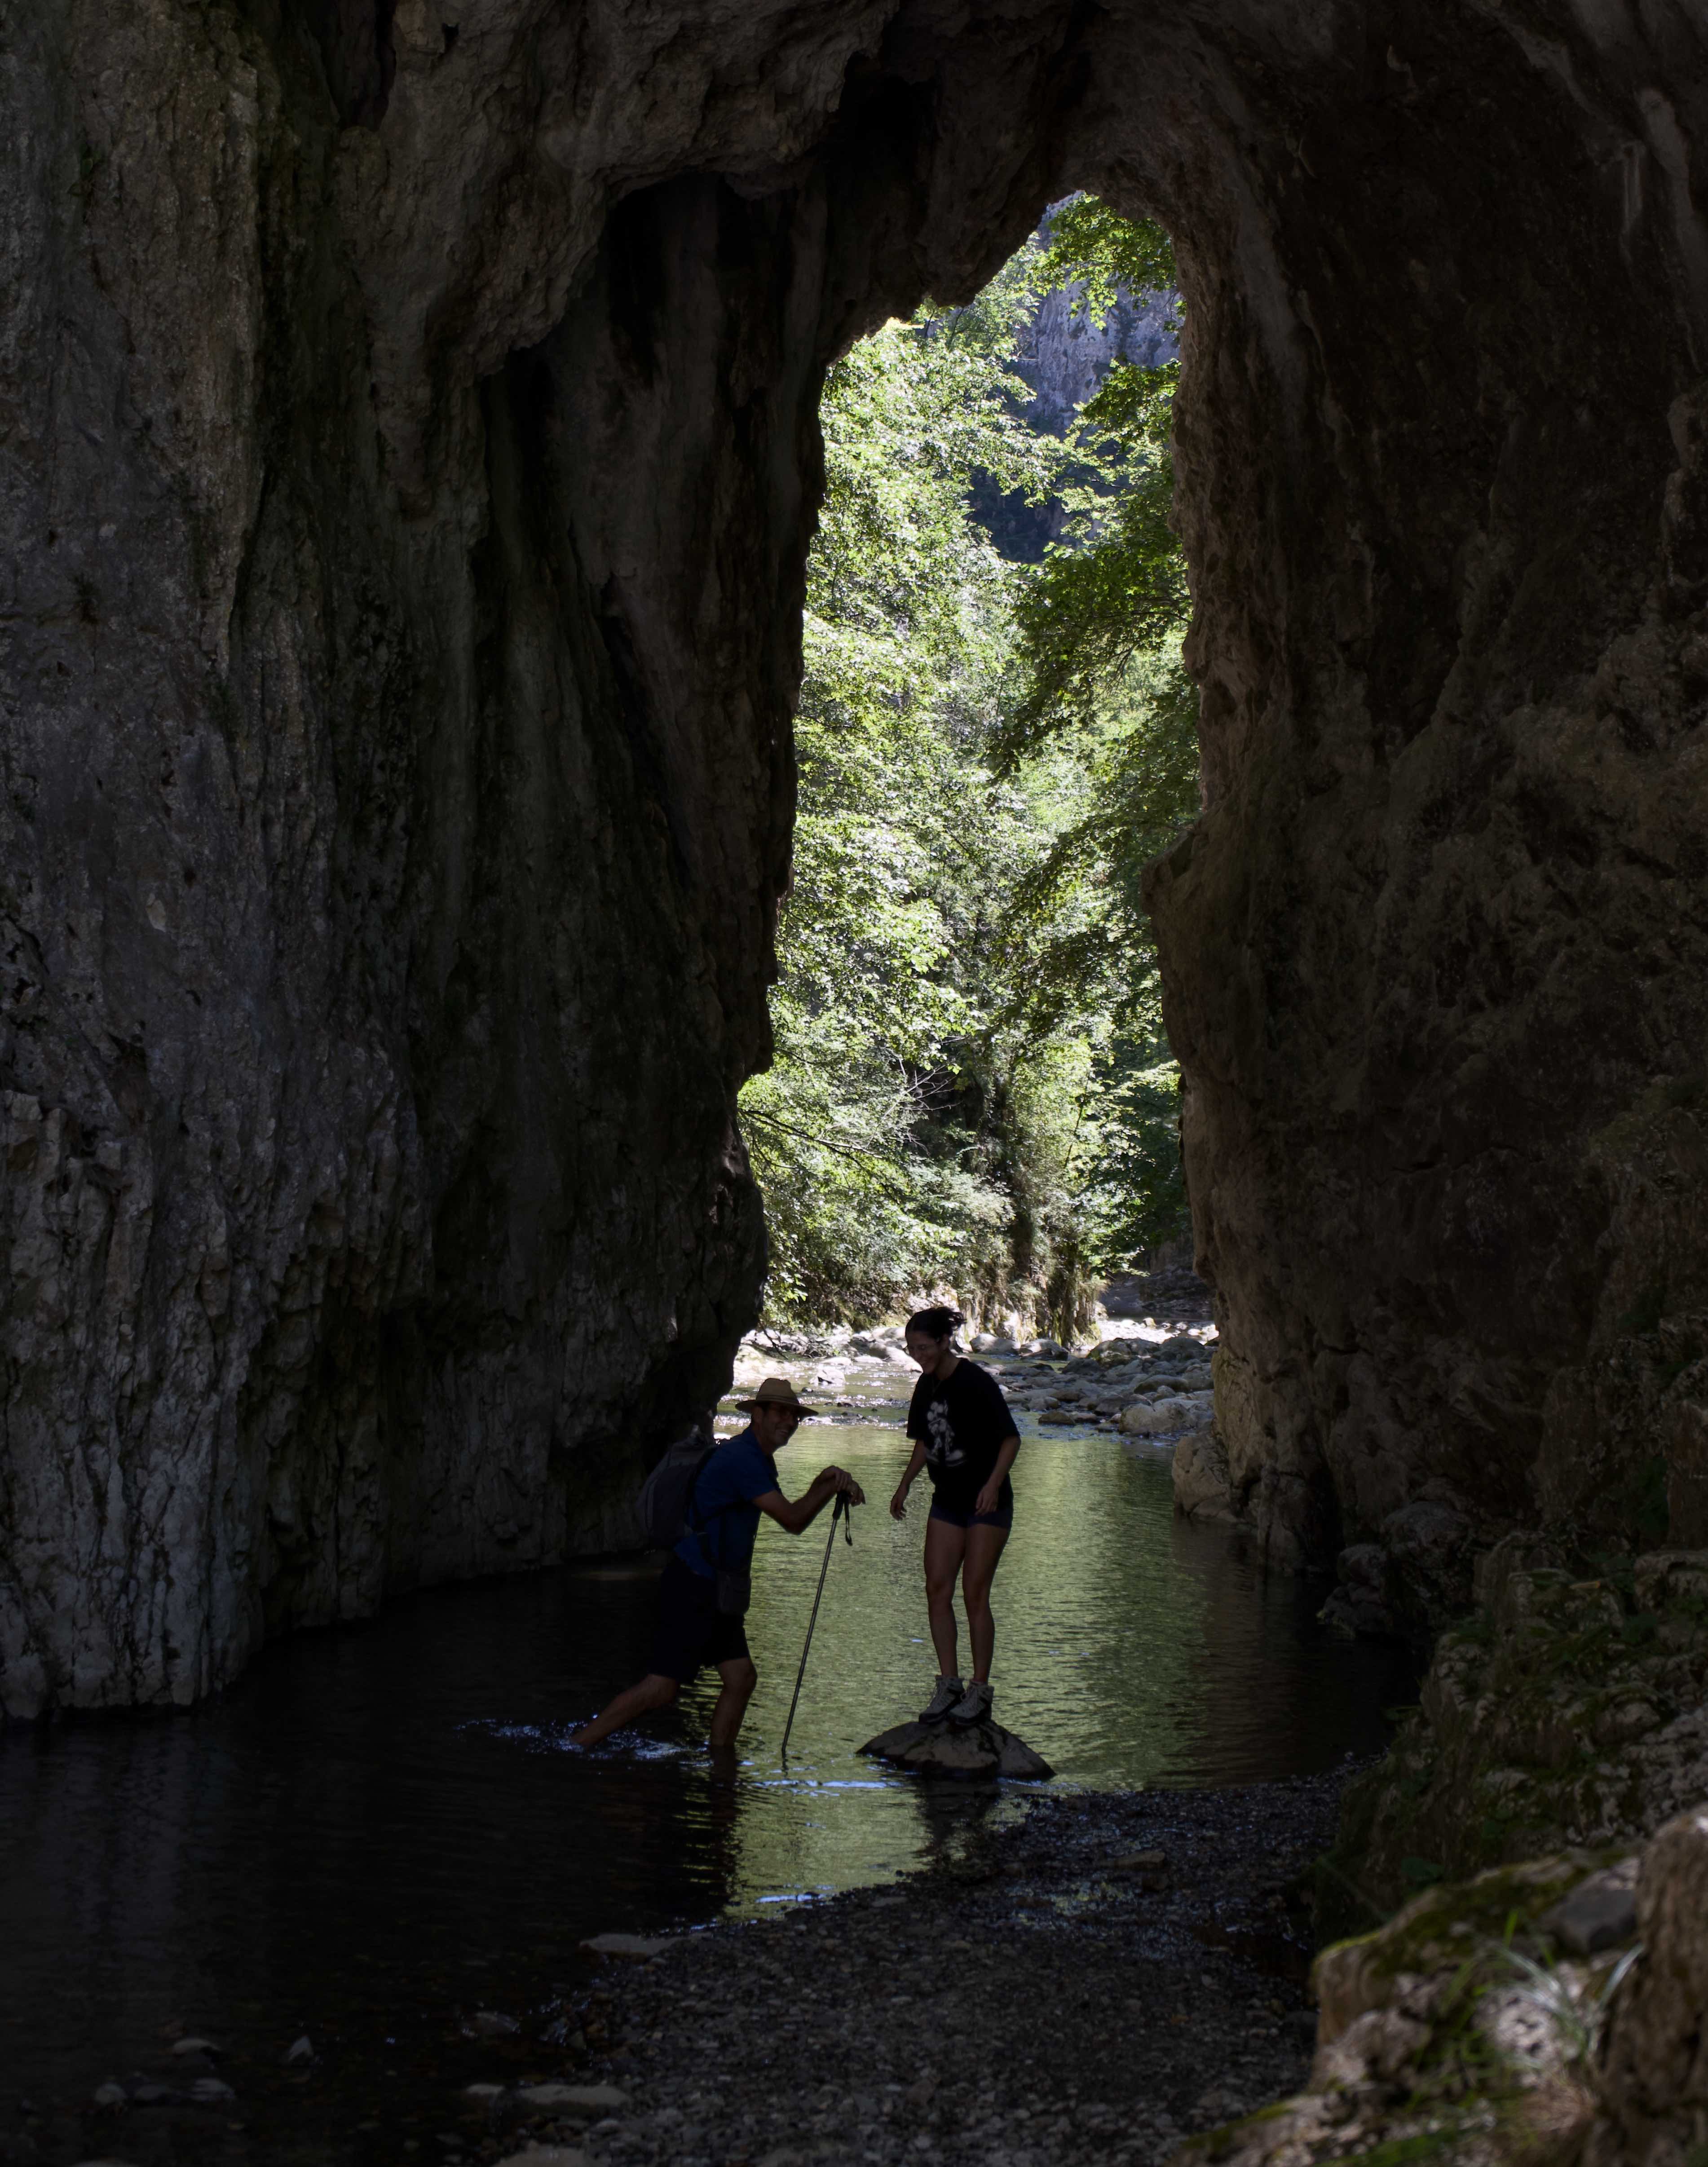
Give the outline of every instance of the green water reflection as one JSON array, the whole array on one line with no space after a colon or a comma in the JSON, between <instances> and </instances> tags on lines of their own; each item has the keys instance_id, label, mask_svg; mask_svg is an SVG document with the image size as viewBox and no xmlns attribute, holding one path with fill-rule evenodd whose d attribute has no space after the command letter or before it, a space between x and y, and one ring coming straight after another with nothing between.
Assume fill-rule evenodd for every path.
<instances>
[{"instance_id":1,"label":"green water reflection","mask_svg":"<svg viewBox=\"0 0 1708 2167\"><path fill-rule=\"evenodd\" d=\"M1049 1758L1063 1783L1087 1787L1241 1783L1318 1769L1383 1740L1382 1707L1404 1697L1408 1671L1400 1650L1344 1643L1314 1622L1321 1586L1264 1573L1240 1539L1175 1518L1166 1454L1133 1455L1111 1437L1029 1438L1016 1472L1016 1523L995 1582L997 1717ZM936 1664L926 1635L920 1561L927 1499L922 1485L901 1525L886 1508L908 1448L897 1429L852 1426L805 1431L782 1460L785 1487L798 1491L827 1456L851 1467L870 1500L855 1516L852 1550L836 1539L786 1772L777 1753L825 1546L826 1523L794 1539L766 1524L759 1542L748 1636L761 1678L743 1736L742 1809L729 1834L736 1907L881 1878L913 1866L935 1832L916 1809L917 1783L881 1772L857 1751L867 1737L916 1711L931 1693ZM702 1735L712 1694L700 1687L683 1710L688 1735Z\"/></svg>"},{"instance_id":2,"label":"green water reflection","mask_svg":"<svg viewBox=\"0 0 1708 2167\"><path fill-rule=\"evenodd\" d=\"M851 1463L873 1498L835 1555L787 1773L777 1751L826 1531L761 1534L751 1635L762 1674L735 1783L716 1780L702 1751L709 1691L591 1756L568 1747L574 1724L644 1668L653 1629L655 1565L619 1559L421 1594L391 1604L369 1624L281 1640L231 1692L172 1717L31 1726L0 1737L0 2063L29 2093L82 2100L115 2071L171 2072L161 2027L179 2021L220 2039L256 2133L229 2155L237 2167L356 2157L348 2131L377 2114L400 2141L402 2114L488 2072L458 2027L468 2009L545 2010L576 1985L581 1938L611 1929L645 1931L897 1874L961 1839L970 1818L1016 1810L1011 1800L882 1773L857 1753L866 1736L919 1708L932 1682L920 1573L925 1497L899 1528L883 1509L906 1451L898 1427L810 1428L785 1455L786 1486L798 1491L827 1456ZM998 1714L1055 1763L1062 1784L1226 1783L1321 1768L1381 1739L1382 1706L1408 1697L1399 1651L1335 1641L1313 1619L1322 1587L1262 1574L1234 1539L1175 1520L1165 1454L1132 1458L1109 1437L1029 1436L1016 1470L1017 1526L996 1583ZM305 2093L282 2055L305 2032L326 2056L325 2078Z\"/></svg>"}]
</instances>

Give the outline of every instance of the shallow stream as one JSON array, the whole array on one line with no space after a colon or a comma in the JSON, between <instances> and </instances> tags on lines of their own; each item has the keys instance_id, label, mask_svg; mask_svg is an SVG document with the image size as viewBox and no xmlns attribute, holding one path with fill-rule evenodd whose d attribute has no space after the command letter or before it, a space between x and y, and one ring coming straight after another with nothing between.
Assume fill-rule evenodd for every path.
<instances>
[{"instance_id":1,"label":"shallow stream","mask_svg":"<svg viewBox=\"0 0 1708 2167\"><path fill-rule=\"evenodd\" d=\"M835 1548L786 1772L777 1751L828 1529L761 1532L749 1634L761 1674L734 1785L712 1783L701 1752L709 1686L639 1738L584 1757L564 1748L568 1727L644 1666L653 1574L619 1560L400 1600L373 1624L299 1636L270 1649L234 1691L188 1714L71 1722L0 1739L0 2136L45 2124L12 2119L18 2095L51 2118L116 2076L174 2082L173 2027L215 2039L236 2096L220 2110L129 2107L102 2148L129 2160L396 2158L400 2143L435 2150L448 2086L484 2072L461 2027L480 2008L511 2013L536 2041L587 1974L576 1947L586 1935L702 1921L893 1877L918 1864L944 1834L910 1779L880 1773L856 1751L866 1737L917 1709L933 1678L920 1581L924 1487L901 1526L884 1509L906 1451L899 1428L851 1423L804 1430L780 1462L791 1491L831 1456L854 1468L871 1501ZM1339 1641L1313 1621L1321 1587L1260 1571L1227 1533L1175 1519L1166 1453L1060 1432L1031 1436L1016 1471L1017 1521L996 1582L998 1717L1049 1757L1063 1786L1223 1785L1318 1769L1383 1740L1382 1707L1409 1693L1400 1651ZM316 2060L287 2066L286 2050L305 2035Z\"/></svg>"}]
</instances>

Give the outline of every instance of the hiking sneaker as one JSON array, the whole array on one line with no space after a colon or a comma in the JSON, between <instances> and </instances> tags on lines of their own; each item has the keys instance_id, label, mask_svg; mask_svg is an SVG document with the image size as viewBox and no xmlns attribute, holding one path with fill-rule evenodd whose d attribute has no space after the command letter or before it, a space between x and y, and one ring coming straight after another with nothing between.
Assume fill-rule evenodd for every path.
<instances>
[{"instance_id":1,"label":"hiking sneaker","mask_svg":"<svg viewBox=\"0 0 1708 2167\"><path fill-rule=\"evenodd\" d=\"M963 1699L964 1691L961 1679L957 1677L947 1677L940 1674L937 1679L936 1690L928 1705L920 1712L919 1720L927 1723L936 1723L944 1720Z\"/></svg>"},{"instance_id":2,"label":"hiking sneaker","mask_svg":"<svg viewBox=\"0 0 1708 2167\"><path fill-rule=\"evenodd\" d=\"M993 1689L988 1682L975 1682L968 1687L948 1712L948 1719L957 1725L972 1725L989 1719L993 1701Z\"/></svg>"}]
</instances>

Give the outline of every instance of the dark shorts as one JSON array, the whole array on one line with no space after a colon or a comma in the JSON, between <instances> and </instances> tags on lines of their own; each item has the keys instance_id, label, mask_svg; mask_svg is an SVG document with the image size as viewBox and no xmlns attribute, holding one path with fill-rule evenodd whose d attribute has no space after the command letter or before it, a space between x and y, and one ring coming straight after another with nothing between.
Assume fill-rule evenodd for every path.
<instances>
[{"instance_id":1,"label":"dark shorts","mask_svg":"<svg viewBox=\"0 0 1708 2167\"><path fill-rule=\"evenodd\" d=\"M1015 1515L1011 1498L990 1513L978 1515L968 1507L964 1509L934 1498L929 1518L964 1529L975 1526L992 1526L1010 1530Z\"/></svg>"},{"instance_id":2,"label":"dark shorts","mask_svg":"<svg viewBox=\"0 0 1708 2167\"><path fill-rule=\"evenodd\" d=\"M742 1617L719 1613L715 1606L716 1582L695 1572L681 1558L671 1555L660 1578L659 1618L648 1666L649 1673L670 1677L683 1685L690 1682L703 1666L714 1666L750 1655Z\"/></svg>"}]
</instances>

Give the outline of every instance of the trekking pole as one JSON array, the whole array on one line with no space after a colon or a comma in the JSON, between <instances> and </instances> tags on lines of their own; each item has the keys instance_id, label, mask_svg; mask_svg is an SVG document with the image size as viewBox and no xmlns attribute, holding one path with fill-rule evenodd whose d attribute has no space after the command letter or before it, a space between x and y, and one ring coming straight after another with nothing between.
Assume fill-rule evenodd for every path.
<instances>
[{"instance_id":1,"label":"trekking pole","mask_svg":"<svg viewBox=\"0 0 1708 2167\"><path fill-rule=\"evenodd\" d=\"M851 1548L851 1511L845 1492L837 1492L824 1560L782 1745L781 1760L786 1770L788 1744L799 1698L811 1643L827 1575L838 1522L846 1512L848 1524L844 1528L845 1540Z\"/></svg>"}]
</instances>

